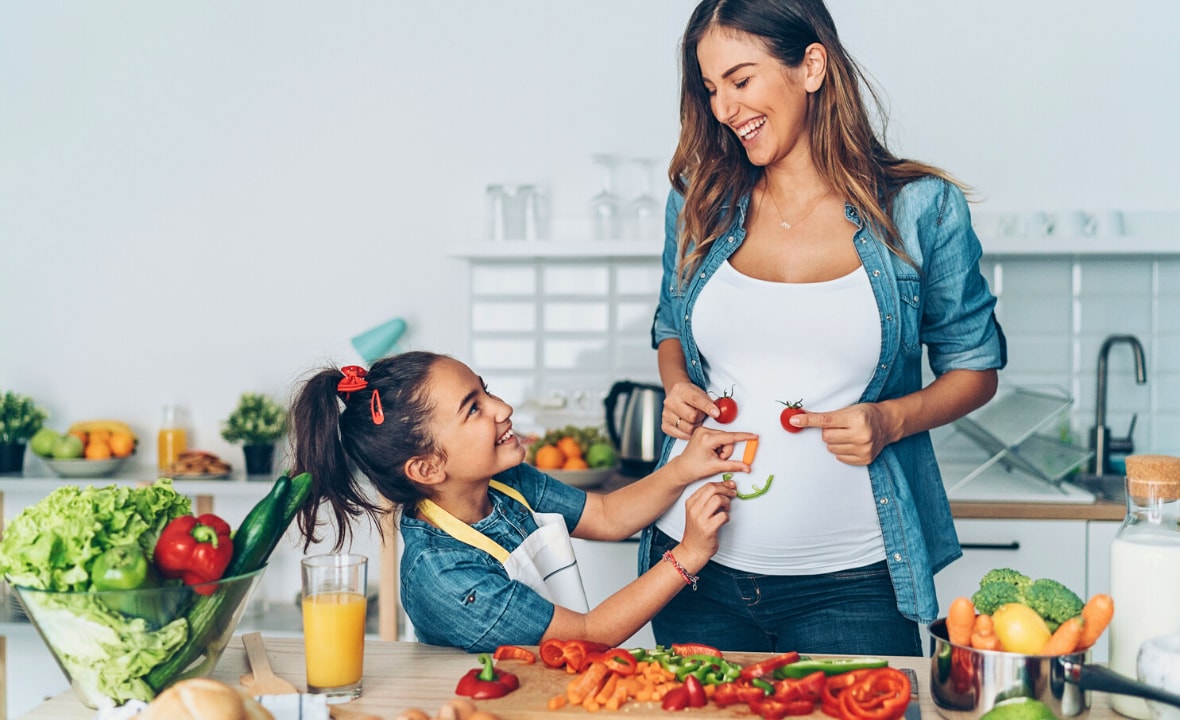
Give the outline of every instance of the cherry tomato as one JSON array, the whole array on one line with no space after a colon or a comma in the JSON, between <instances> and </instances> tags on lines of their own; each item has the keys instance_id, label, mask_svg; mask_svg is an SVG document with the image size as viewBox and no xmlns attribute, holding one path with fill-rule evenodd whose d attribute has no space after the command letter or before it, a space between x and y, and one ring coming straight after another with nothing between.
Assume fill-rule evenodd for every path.
<instances>
[{"instance_id":1,"label":"cherry tomato","mask_svg":"<svg viewBox=\"0 0 1180 720\"><path fill-rule=\"evenodd\" d=\"M738 407L736 401L731 397L727 395L716 400L715 403L719 409L719 414L716 419L718 423L725 424L729 424L737 417Z\"/></svg>"},{"instance_id":2,"label":"cherry tomato","mask_svg":"<svg viewBox=\"0 0 1180 720\"><path fill-rule=\"evenodd\" d=\"M780 423L784 430L793 433L798 433L803 429L795 426L789 422L791 417L806 413L802 406L802 399L796 402L790 403L778 401L785 406L784 410L780 413Z\"/></svg>"}]
</instances>

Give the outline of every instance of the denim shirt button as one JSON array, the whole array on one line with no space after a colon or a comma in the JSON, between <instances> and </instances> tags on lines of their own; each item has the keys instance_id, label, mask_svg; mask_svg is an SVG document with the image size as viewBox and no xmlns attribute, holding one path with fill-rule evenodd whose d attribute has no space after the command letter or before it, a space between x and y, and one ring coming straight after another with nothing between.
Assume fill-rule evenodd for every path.
<instances>
[{"instance_id":1,"label":"denim shirt button","mask_svg":"<svg viewBox=\"0 0 1180 720\"><path fill-rule=\"evenodd\" d=\"M893 318L892 314L887 314L886 316L886 320L888 321L892 321L893 319Z\"/></svg>"},{"instance_id":2,"label":"denim shirt button","mask_svg":"<svg viewBox=\"0 0 1180 720\"><path fill-rule=\"evenodd\" d=\"M913 297L913 301L914 303L918 303L919 301L919 297L918 295L914 295Z\"/></svg>"},{"instance_id":3,"label":"denim shirt button","mask_svg":"<svg viewBox=\"0 0 1180 720\"><path fill-rule=\"evenodd\" d=\"M707 275L703 272L701 272L699 277L703 280L706 276Z\"/></svg>"},{"instance_id":4,"label":"denim shirt button","mask_svg":"<svg viewBox=\"0 0 1180 720\"><path fill-rule=\"evenodd\" d=\"M883 505L887 505L889 501L888 500L887 498L883 498L880 500L880 504Z\"/></svg>"},{"instance_id":5,"label":"denim shirt button","mask_svg":"<svg viewBox=\"0 0 1180 720\"><path fill-rule=\"evenodd\" d=\"M735 242L733 236L729 236L727 240L728 240L729 243Z\"/></svg>"},{"instance_id":6,"label":"denim shirt button","mask_svg":"<svg viewBox=\"0 0 1180 720\"><path fill-rule=\"evenodd\" d=\"M873 274L874 277L878 277L880 275L880 271L878 270L874 270L872 274Z\"/></svg>"},{"instance_id":7,"label":"denim shirt button","mask_svg":"<svg viewBox=\"0 0 1180 720\"><path fill-rule=\"evenodd\" d=\"M895 553L893 557L894 560L899 562L903 559L900 553Z\"/></svg>"},{"instance_id":8,"label":"denim shirt button","mask_svg":"<svg viewBox=\"0 0 1180 720\"><path fill-rule=\"evenodd\" d=\"M886 370L888 366L886 365L888 364L881 364L880 368L883 370Z\"/></svg>"}]
</instances>

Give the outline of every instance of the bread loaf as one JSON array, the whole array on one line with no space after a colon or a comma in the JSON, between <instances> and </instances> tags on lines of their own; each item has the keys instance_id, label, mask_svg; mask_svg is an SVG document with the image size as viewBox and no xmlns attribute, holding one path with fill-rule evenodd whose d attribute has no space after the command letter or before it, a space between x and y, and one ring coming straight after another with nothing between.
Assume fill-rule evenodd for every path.
<instances>
[{"instance_id":1,"label":"bread loaf","mask_svg":"<svg viewBox=\"0 0 1180 720\"><path fill-rule=\"evenodd\" d=\"M137 720L274 720L273 715L247 693L215 680L204 678L194 678L181 681L166 689L152 701L144 711L137 716Z\"/></svg>"}]
</instances>

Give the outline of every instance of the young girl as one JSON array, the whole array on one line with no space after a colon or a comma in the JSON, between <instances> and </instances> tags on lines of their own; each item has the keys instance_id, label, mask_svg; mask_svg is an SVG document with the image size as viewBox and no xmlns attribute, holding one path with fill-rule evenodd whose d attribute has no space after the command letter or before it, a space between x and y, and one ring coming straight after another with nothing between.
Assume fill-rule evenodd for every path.
<instances>
[{"instance_id":1,"label":"young girl","mask_svg":"<svg viewBox=\"0 0 1180 720\"><path fill-rule=\"evenodd\" d=\"M685 500L685 535L656 566L592 610L587 609L568 536L611 542L628 538L655 520L695 481L728 472L749 472L748 464L730 459L735 443L755 439L755 435L700 428L681 455L650 476L607 494L588 493L564 484L522 462L526 452L512 429L512 408L491 393L471 368L449 357L425 352L410 352L377 361L369 371L355 366L319 370L302 388L293 405L294 472L310 472L314 478L313 497L298 520L307 546L319 540L316 528L319 506L326 501L338 530L335 547L338 551L352 534L351 521L365 514L377 523L385 510L356 476L364 475L400 515L399 525L404 544L401 573L401 600L420 641L480 652L505 644L535 645L548 638L587 639L615 645L629 638L686 585L695 585L695 576L717 549L717 530L728 521L733 482L708 482Z\"/></svg>"}]
</instances>

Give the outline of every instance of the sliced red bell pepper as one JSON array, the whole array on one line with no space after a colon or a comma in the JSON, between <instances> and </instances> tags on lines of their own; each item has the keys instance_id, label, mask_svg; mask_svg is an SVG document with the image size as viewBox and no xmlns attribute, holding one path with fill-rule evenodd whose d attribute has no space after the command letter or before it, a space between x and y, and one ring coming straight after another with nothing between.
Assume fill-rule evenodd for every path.
<instances>
[{"instance_id":1,"label":"sliced red bell pepper","mask_svg":"<svg viewBox=\"0 0 1180 720\"><path fill-rule=\"evenodd\" d=\"M779 720L784 717L791 716L809 715L814 711L815 705L814 701L800 700L784 700L774 696L769 696L752 700L749 705L752 712L767 720Z\"/></svg>"},{"instance_id":2,"label":"sliced red bell pepper","mask_svg":"<svg viewBox=\"0 0 1180 720\"><path fill-rule=\"evenodd\" d=\"M844 690L864 677L871 670L858 670L826 678L824 687L821 693L821 709L825 714L835 718L843 718L843 713L840 706L839 696Z\"/></svg>"},{"instance_id":3,"label":"sliced red bell pepper","mask_svg":"<svg viewBox=\"0 0 1180 720\"><path fill-rule=\"evenodd\" d=\"M778 667L798 661L800 656L798 652L790 652L778 655L745 667L741 670L740 677L744 679L749 680L766 676L769 678Z\"/></svg>"},{"instance_id":4,"label":"sliced red bell pepper","mask_svg":"<svg viewBox=\"0 0 1180 720\"><path fill-rule=\"evenodd\" d=\"M536 659L536 654L531 651L521 647L513 645L500 645L495 651L493 657L496 660L520 660L527 664L533 664Z\"/></svg>"},{"instance_id":5,"label":"sliced red bell pepper","mask_svg":"<svg viewBox=\"0 0 1180 720\"><path fill-rule=\"evenodd\" d=\"M601 652L593 652L586 656L586 664L597 662L604 664L608 669L617 674L626 676L635 674L637 667L637 658L627 650L620 648L612 648Z\"/></svg>"},{"instance_id":6,"label":"sliced red bell pepper","mask_svg":"<svg viewBox=\"0 0 1180 720\"><path fill-rule=\"evenodd\" d=\"M701 655L720 658L722 656L722 652L716 648L711 646L699 643L675 643L671 645L671 649L674 654L682 656Z\"/></svg>"},{"instance_id":7,"label":"sliced red bell pepper","mask_svg":"<svg viewBox=\"0 0 1180 720\"><path fill-rule=\"evenodd\" d=\"M197 585L219 580L233 557L233 548L230 525L216 515L207 513L196 517L189 515L175 518L163 529L154 551L153 562L165 578L181 578L186 585ZM215 585L196 589L200 594L209 595L215 591Z\"/></svg>"},{"instance_id":8,"label":"sliced red bell pepper","mask_svg":"<svg viewBox=\"0 0 1180 720\"><path fill-rule=\"evenodd\" d=\"M821 700L823 691L826 685L826 677L823 671L818 671L799 679L785 679L774 682L774 696L779 699L786 700L805 700L814 704Z\"/></svg>"},{"instance_id":9,"label":"sliced red bell pepper","mask_svg":"<svg viewBox=\"0 0 1180 720\"><path fill-rule=\"evenodd\" d=\"M492 656L486 653L482 653L478 657L481 667L470 670L461 678L456 687L455 694L470 697L474 699L492 699L502 697L515 690L519 687L519 680L515 675L506 671L494 669Z\"/></svg>"},{"instance_id":10,"label":"sliced red bell pepper","mask_svg":"<svg viewBox=\"0 0 1180 720\"><path fill-rule=\"evenodd\" d=\"M908 677L900 671L889 667L866 671L866 675L843 690L839 696L840 709L846 720L895 720L902 717L910 699L911 686Z\"/></svg>"},{"instance_id":11,"label":"sliced red bell pepper","mask_svg":"<svg viewBox=\"0 0 1180 720\"><path fill-rule=\"evenodd\" d=\"M541 659L547 666L558 668L565 666L569 672L582 672L589 664L589 658L591 654L604 652L612 648L608 644L586 640L571 640L547 639L540 646Z\"/></svg>"},{"instance_id":12,"label":"sliced red bell pepper","mask_svg":"<svg viewBox=\"0 0 1180 720\"><path fill-rule=\"evenodd\" d=\"M554 668L561 668L565 663L564 647L565 641L558 639L551 638L542 642L539 647L539 653L542 661L546 666Z\"/></svg>"},{"instance_id":13,"label":"sliced red bell pepper","mask_svg":"<svg viewBox=\"0 0 1180 720\"><path fill-rule=\"evenodd\" d=\"M763 698L765 694L763 689L750 684L750 681L738 680L720 684L715 687L712 701L720 706L726 706L736 704L748 704L751 700Z\"/></svg>"}]
</instances>

